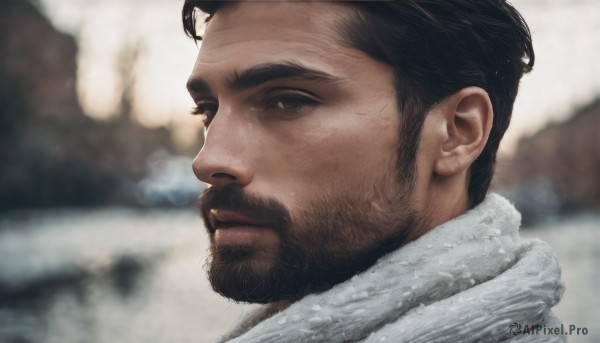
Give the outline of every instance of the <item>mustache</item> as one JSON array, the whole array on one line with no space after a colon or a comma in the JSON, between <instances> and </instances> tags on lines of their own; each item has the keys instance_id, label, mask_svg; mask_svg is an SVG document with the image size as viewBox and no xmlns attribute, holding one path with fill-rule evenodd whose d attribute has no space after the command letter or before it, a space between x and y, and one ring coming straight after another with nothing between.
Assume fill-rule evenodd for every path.
<instances>
[{"instance_id":1,"label":"mustache","mask_svg":"<svg viewBox=\"0 0 600 343\"><path fill-rule=\"evenodd\" d=\"M249 215L261 221L267 222L274 229L283 231L288 229L291 224L291 215L285 206L280 202L272 198L267 198L245 194L238 186L232 185L227 185L223 186L213 186L204 190L201 194L198 201L201 216L209 233L214 233L215 229L211 224L209 220L209 216L211 209L226 210L234 211Z\"/></svg>"}]
</instances>

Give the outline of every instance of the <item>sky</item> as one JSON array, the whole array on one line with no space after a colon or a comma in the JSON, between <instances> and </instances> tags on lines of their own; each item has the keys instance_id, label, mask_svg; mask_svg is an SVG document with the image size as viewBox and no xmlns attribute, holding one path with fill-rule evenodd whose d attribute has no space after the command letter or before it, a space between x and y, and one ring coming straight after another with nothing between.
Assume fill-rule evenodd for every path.
<instances>
[{"instance_id":1,"label":"sky","mask_svg":"<svg viewBox=\"0 0 600 343\"><path fill-rule=\"evenodd\" d=\"M128 47L139 46L138 62L133 69L136 80L134 103L135 116L146 126L172 125L181 141L194 134L199 124L189 114L193 104L185 88L186 81L192 69L198 50L193 41L185 36L182 30L180 15L183 0L146 0L142 2L131 0L41 0L41 6L58 30L75 35L79 39L78 76L78 91L84 109L90 116L101 119L114 115L122 89L118 76L117 62L122 51ZM501 146L501 152L509 154L513 151L520 137L531 135L549 123L566 120L573 111L600 96L600 65L597 61L600 51L600 0L515 0L511 3L519 10L531 28L536 56L535 70L522 79L510 127Z\"/></svg>"}]
</instances>

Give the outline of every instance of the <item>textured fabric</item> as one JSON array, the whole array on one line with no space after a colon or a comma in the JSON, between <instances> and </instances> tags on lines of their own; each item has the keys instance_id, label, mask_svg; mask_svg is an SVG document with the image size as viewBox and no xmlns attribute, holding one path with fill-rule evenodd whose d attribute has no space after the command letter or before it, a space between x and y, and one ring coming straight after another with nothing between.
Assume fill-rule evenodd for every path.
<instances>
[{"instance_id":1,"label":"textured fabric","mask_svg":"<svg viewBox=\"0 0 600 343\"><path fill-rule=\"evenodd\" d=\"M551 341L563 341L563 336L514 335L508 330L512 323L523 325L539 324L561 325L551 312L551 307L558 303L564 291L560 276L560 267L550 247L542 241L521 241L518 234L521 216L508 201L496 194L490 194L479 206L456 218L435 228L420 238L383 257L369 269L323 293L308 295L281 312L272 314L265 307L254 313L221 341L234 343L243 342L445 342Z\"/></svg>"}]
</instances>

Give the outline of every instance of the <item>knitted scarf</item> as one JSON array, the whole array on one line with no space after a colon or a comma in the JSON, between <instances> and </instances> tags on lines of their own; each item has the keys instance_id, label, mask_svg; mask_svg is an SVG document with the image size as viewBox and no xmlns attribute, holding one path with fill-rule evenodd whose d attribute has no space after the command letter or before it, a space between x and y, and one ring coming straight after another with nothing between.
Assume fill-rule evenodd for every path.
<instances>
[{"instance_id":1,"label":"knitted scarf","mask_svg":"<svg viewBox=\"0 0 600 343\"><path fill-rule=\"evenodd\" d=\"M559 265L550 247L540 240L522 241L518 234L521 216L507 200L496 194L489 194L480 205L460 216L435 228L418 239L383 257L367 270L325 292L308 295L281 312L271 313L266 306L254 312L219 342L243 343L320 342L461 342L538 341L542 342L563 341L563 336L524 335L518 330L526 325L561 326L550 308L558 303L564 291Z\"/></svg>"}]
</instances>

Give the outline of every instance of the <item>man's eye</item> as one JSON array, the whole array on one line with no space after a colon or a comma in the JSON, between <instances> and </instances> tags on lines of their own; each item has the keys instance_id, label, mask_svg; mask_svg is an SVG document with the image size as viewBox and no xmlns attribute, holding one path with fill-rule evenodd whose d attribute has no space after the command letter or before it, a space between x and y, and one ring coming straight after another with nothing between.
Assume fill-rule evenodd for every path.
<instances>
[{"instance_id":1,"label":"man's eye","mask_svg":"<svg viewBox=\"0 0 600 343\"><path fill-rule=\"evenodd\" d=\"M202 117L202 120L205 126L208 126L216 114L218 109L218 105L214 103L210 102L199 102L196 107L191 111L192 115L197 115Z\"/></svg>"},{"instance_id":2,"label":"man's eye","mask_svg":"<svg viewBox=\"0 0 600 343\"><path fill-rule=\"evenodd\" d=\"M295 94L282 94L273 96L268 99L266 105L267 110L283 111L292 112L298 112L309 106L317 105L318 101L314 99L307 96L293 93Z\"/></svg>"}]
</instances>

